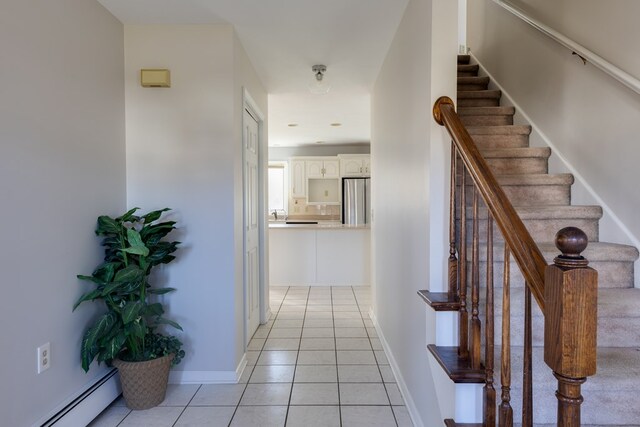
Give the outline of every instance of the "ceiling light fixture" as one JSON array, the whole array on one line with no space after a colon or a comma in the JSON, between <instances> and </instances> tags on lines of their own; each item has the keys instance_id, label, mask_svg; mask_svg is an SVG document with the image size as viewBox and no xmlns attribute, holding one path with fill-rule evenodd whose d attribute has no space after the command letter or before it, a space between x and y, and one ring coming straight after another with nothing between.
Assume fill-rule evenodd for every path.
<instances>
[{"instance_id":1,"label":"ceiling light fixture","mask_svg":"<svg viewBox=\"0 0 640 427\"><path fill-rule=\"evenodd\" d=\"M334 127L338 127L342 126L342 123L331 123L330 126Z\"/></svg>"},{"instance_id":2,"label":"ceiling light fixture","mask_svg":"<svg viewBox=\"0 0 640 427\"><path fill-rule=\"evenodd\" d=\"M288 127L296 127L299 125L296 123L292 123L288 124Z\"/></svg>"},{"instance_id":3,"label":"ceiling light fixture","mask_svg":"<svg viewBox=\"0 0 640 427\"><path fill-rule=\"evenodd\" d=\"M328 93L332 87L324 81L324 74L326 73L327 67L324 65L315 65L311 68L314 74L314 80L309 85L309 89L311 93L320 95Z\"/></svg>"}]
</instances>

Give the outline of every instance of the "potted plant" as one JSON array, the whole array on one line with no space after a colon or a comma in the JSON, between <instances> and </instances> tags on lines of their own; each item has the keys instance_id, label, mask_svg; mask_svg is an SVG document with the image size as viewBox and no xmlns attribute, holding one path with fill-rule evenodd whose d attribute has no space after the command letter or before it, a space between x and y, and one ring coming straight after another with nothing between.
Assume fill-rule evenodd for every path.
<instances>
[{"instance_id":1,"label":"potted plant","mask_svg":"<svg viewBox=\"0 0 640 427\"><path fill-rule=\"evenodd\" d=\"M148 281L152 268L172 261L179 242L169 242L162 239L175 228L175 221L157 221L168 208L151 212L141 216L134 215L139 208L134 208L119 217L100 216L97 221L96 235L104 237L102 244L105 248L104 262L99 265L90 276L78 274L78 278L93 283L96 288L81 296L74 306L74 310L84 301L100 301L106 304L107 312L101 316L87 330L82 341L81 350L82 368L87 372L94 359L117 367L120 373L124 397L128 407L132 409L146 409L156 406L164 400L170 367L179 363L184 355L181 342L175 336L166 336L157 331L159 326L166 325L182 330L179 324L163 317L164 311L162 304L153 300L155 296L173 292L174 288L152 288Z\"/></svg>"}]
</instances>

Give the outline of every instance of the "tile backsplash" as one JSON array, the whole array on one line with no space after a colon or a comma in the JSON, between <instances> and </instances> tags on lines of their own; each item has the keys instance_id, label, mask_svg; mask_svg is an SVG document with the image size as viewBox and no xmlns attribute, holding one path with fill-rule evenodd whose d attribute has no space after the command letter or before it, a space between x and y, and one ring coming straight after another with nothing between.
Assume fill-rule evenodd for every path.
<instances>
[{"instance_id":1,"label":"tile backsplash","mask_svg":"<svg viewBox=\"0 0 640 427\"><path fill-rule=\"evenodd\" d=\"M312 205L307 204L305 199L290 198L289 203L289 208L288 217L291 219L305 219L328 220L340 220L341 209L341 205Z\"/></svg>"}]
</instances>

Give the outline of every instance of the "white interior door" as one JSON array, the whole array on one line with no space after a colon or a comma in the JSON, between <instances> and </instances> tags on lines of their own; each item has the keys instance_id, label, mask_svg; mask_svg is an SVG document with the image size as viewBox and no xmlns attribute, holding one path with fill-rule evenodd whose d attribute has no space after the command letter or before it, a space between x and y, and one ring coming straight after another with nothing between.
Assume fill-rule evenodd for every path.
<instances>
[{"instance_id":1,"label":"white interior door","mask_svg":"<svg viewBox=\"0 0 640 427\"><path fill-rule=\"evenodd\" d=\"M259 154L259 138L258 133L259 125L255 118L245 109L244 113L243 122L244 170L244 192L245 198L244 205L245 249L244 254L245 282L246 342L250 339L258 327L260 320L260 250L259 227L259 170L258 166Z\"/></svg>"}]
</instances>

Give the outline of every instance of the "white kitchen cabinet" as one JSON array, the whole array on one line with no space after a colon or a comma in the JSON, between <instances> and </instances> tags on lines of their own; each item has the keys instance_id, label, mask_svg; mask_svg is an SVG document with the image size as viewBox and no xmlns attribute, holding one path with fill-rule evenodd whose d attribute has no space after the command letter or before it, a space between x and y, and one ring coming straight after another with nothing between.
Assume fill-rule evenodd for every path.
<instances>
[{"instance_id":1,"label":"white kitchen cabinet","mask_svg":"<svg viewBox=\"0 0 640 427\"><path fill-rule=\"evenodd\" d=\"M313 160L307 160L306 163L307 178L339 178L340 174L339 161L338 159L317 159Z\"/></svg>"},{"instance_id":2,"label":"white kitchen cabinet","mask_svg":"<svg viewBox=\"0 0 640 427\"><path fill-rule=\"evenodd\" d=\"M307 193L306 192L307 185L306 170L305 171L306 164L305 160L290 160L291 180L291 198L306 198Z\"/></svg>"},{"instance_id":3,"label":"white kitchen cabinet","mask_svg":"<svg viewBox=\"0 0 640 427\"><path fill-rule=\"evenodd\" d=\"M340 155L340 173L342 177L364 177L370 176L370 155Z\"/></svg>"},{"instance_id":4,"label":"white kitchen cabinet","mask_svg":"<svg viewBox=\"0 0 640 427\"><path fill-rule=\"evenodd\" d=\"M309 228L269 228L269 280L271 286L366 286L371 284L371 263L370 228L332 228L308 226Z\"/></svg>"},{"instance_id":5,"label":"white kitchen cabinet","mask_svg":"<svg viewBox=\"0 0 640 427\"><path fill-rule=\"evenodd\" d=\"M362 165L363 165L364 176L371 176L371 161L370 156L367 156L363 157Z\"/></svg>"}]
</instances>

